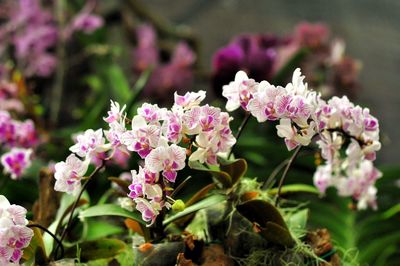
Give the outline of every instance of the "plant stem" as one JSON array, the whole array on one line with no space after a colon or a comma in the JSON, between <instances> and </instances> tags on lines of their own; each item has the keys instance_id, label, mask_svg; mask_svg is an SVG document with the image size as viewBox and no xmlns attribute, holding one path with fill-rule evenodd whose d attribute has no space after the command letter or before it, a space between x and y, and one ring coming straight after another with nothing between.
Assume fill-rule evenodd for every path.
<instances>
[{"instance_id":1,"label":"plant stem","mask_svg":"<svg viewBox=\"0 0 400 266\"><path fill-rule=\"evenodd\" d=\"M290 167L298 155L302 147L303 146L299 145L294 152L286 165L286 167L283 173L279 183L277 197L275 204L275 206L278 206L279 204L281 194L281 190L285 179L288 173Z\"/></svg>"},{"instance_id":2,"label":"plant stem","mask_svg":"<svg viewBox=\"0 0 400 266\"><path fill-rule=\"evenodd\" d=\"M286 159L283 161L276 167L274 169L268 178L266 179L261 187L261 189L264 189L270 186L272 182L275 178L278 173L288 164L289 160L290 159Z\"/></svg>"},{"instance_id":3,"label":"plant stem","mask_svg":"<svg viewBox=\"0 0 400 266\"><path fill-rule=\"evenodd\" d=\"M232 147L230 152L229 153L227 158L229 159L231 156L233 152L233 150L236 144L237 144L240 137L242 133L250 118L251 114L248 112L246 112L246 115L238 129L238 131L235 136L236 142Z\"/></svg>"},{"instance_id":4,"label":"plant stem","mask_svg":"<svg viewBox=\"0 0 400 266\"><path fill-rule=\"evenodd\" d=\"M104 167L105 162L106 161L102 160L101 164L92 172L86 181L83 185L79 193L77 198L74 203L66 226L63 231L60 238L60 244L63 241L72 223L74 213L75 209L76 209L81 197L82 197L83 193L86 189L91 178L96 174ZM60 245L58 244L55 250L55 258L56 256Z\"/></svg>"},{"instance_id":5,"label":"plant stem","mask_svg":"<svg viewBox=\"0 0 400 266\"><path fill-rule=\"evenodd\" d=\"M64 248L61 241L49 230L43 226L39 224L29 224L26 226L30 228L34 227L38 228L49 234L57 243L61 248L61 259L64 255ZM55 259L57 260L58 259L55 255Z\"/></svg>"},{"instance_id":6,"label":"plant stem","mask_svg":"<svg viewBox=\"0 0 400 266\"><path fill-rule=\"evenodd\" d=\"M170 197L173 198L186 184L186 183L193 177L189 176L187 178L180 183L176 189L173 189L175 190L171 193Z\"/></svg>"}]
</instances>

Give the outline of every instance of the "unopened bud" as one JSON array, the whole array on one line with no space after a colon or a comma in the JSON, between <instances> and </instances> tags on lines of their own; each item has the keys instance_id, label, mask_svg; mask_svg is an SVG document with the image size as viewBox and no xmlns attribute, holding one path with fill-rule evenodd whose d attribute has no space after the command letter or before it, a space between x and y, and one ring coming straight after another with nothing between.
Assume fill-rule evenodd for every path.
<instances>
[{"instance_id":1,"label":"unopened bud","mask_svg":"<svg viewBox=\"0 0 400 266\"><path fill-rule=\"evenodd\" d=\"M172 210L175 212L180 212L184 210L185 208L185 204L182 200L178 199L179 200L176 200L172 206Z\"/></svg>"}]
</instances>

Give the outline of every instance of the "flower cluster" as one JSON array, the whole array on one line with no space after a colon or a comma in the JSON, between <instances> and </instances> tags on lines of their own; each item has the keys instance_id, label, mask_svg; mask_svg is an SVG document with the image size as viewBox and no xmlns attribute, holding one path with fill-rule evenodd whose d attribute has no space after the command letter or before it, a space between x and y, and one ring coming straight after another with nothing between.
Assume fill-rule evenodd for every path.
<instances>
[{"instance_id":1,"label":"flower cluster","mask_svg":"<svg viewBox=\"0 0 400 266\"><path fill-rule=\"evenodd\" d=\"M47 77L53 73L55 69L57 61L56 56L53 51L58 40L67 40L76 31L81 31L86 33L90 33L102 26L103 22L100 17L90 14L94 6L92 1L88 1L87 5L63 28L58 26L55 18L52 13L41 6L39 0L21 0L17 1L5 1L5 3L1 4L1 8L7 10L6 22L0 28L0 38L2 42L0 45L0 57L8 45L15 47L15 57L19 66L22 68L25 76L34 76Z\"/></svg>"},{"instance_id":2,"label":"flower cluster","mask_svg":"<svg viewBox=\"0 0 400 266\"><path fill-rule=\"evenodd\" d=\"M137 170L130 171L132 176L129 197L134 200L136 209L142 213L143 220L152 224L164 206L170 208L170 203L165 200L177 176L177 172L185 167L187 155L191 154L188 160L217 165L217 155L229 152L231 148L236 141L230 129L229 125L231 118L228 114L215 107L200 104L206 95L204 91L189 92L184 95L175 94L175 103L171 109L161 108L156 105L145 103L137 109L137 114L130 120L126 118L125 109L115 102L111 102L111 108L104 120L108 123L110 129L106 130L99 129L95 131L90 129L74 138L76 142L70 149L72 153L64 162L60 162L55 165L56 190L71 193L79 189L83 177L87 171L89 163L100 156L102 160L112 159L118 151L125 153L134 152L144 161L144 165ZM127 128L128 121L132 128ZM110 156L104 156L105 152Z\"/></svg>"},{"instance_id":3,"label":"flower cluster","mask_svg":"<svg viewBox=\"0 0 400 266\"><path fill-rule=\"evenodd\" d=\"M339 195L344 196L352 196L357 203L358 209L365 209L368 205L376 209L376 196L377 190L374 186L376 180L382 176L381 172L372 165L376 157L376 153L381 147L379 140L379 127L378 120L370 114L368 108L362 108L350 102L347 97L334 97L327 102L321 101L317 114L317 119L322 130L320 134L317 143L321 151L322 158L326 160L325 164L318 167L314 177L314 183L321 192L325 192L327 187L332 186L337 188Z\"/></svg>"},{"instance_id":4,"label":"flower cluster","mask_svg":"<svg viewBox=\"0 0 400 266\"><path fill-rule=\"evenodd\" d=\"M25 76L39 75L37 76L48 76L54 71L56 63L56 56L48 50L56 44L58 33L55 21L51 13L41 7L38 0L21 0L19 1L9 1L4 4L8 4L9 11L9 15L7 23L0 30L4 40L8 40L9 44L15 47L15 56L17 61L24 71Z\"/></svg>"},{"instance_id":5,"label":"flower cluster","mask_svg":"<svg viewBox=\"0 0 400 266\"><path fill-rule=\"evenodd\" d=\"M356 60L344 54L345 51L344 42L340 40L330 38L329 28L326 25L318 23L314 24L304 22L297 25L293 32L286 36L282 37L272 34L244 34L237 36L228 44L217 51L213 57L213 86L218 96L222 87L234 78L236 72L240 70L244 70L253 78L257 80L270 80L275 77L280 71L295 55L302 54L297 60L301 59L300 64L302 69L306 74L307 80L311 86L319 91L325 96L330 96L344 93L353 97L358 87L358 74L360 67ZM279 77L282 79L289 79L289 77Z\"/></svg>"},{"instance_id":6,"label":"flower cluster","mask_svg":"<svg viewBox=\"0 0 400 266\"><path fill-rule=\"evenodd\" d=\"M201 101L205 98L205 91L200 91L196 93L190 92L182 96L175 93L175 102L173 107L169 110L145 103L138 110L138 114L132 119L132 130L127 130L121 137L122 142L128 150L136 152L145 161L144 166L139 168L138 172L132 170L132 183L129 188L131 192L129 196L136 202L136 207L142 214L143 219L152 224L163 207L169 207L169 203L164 200L168 190L163 190L175 182L178 171L184 168L187 154L191 154L188 160L212 164L217 164L217 154L227 153L235 142L234 138L229 127L230 118L228 114L217 108L207 105L200 106ZM192 153L193 148L197 149Z\"/></svg>"},{"instance_id":7,"label":"flower cluster","mask_svg":"<svg viewBox=\"0 0 400 266\"><path fill-rule=\"evenodd\" d=\"M10 147L19 147L28 148L34 146L37 142L37 136L34 124L32 120L26 120L22 122L12 118L9 112L1 110L0 113L0 142L3 146Z\"/></svg>"},{"instance_id":8,"label":"flower cluster","mask_svg":"<svg viewBox=\"0 0 400 266\"><path fill-rule=\"evenodd\" d=\"M30 157L32 152L32 148L37 144L38 140L34 124L32 120L19 121L12 118L9 112L0 110L0 142L3 147L10 149L10 150L1 156L0 160L5 172L10 174L12 179L18 179L22 175L26 168L30 166L31 162Z\"/></svg>"},{"instance_id":9,"label":"flower cluster","mask_svg":"<svg viewBox=\"0 0 400 266\"><path fill-rule=\"evenodd\" d=\"M23 249L28 246L34 234L32 229L27 227L28 222L26 219L26 209L22 207L14 204L12 206L7 199L7 198L0 194L0 265L19 265L19 262L23 254Z\"/></svg>"},{"instance_id":10,"label":"flower cluster","mask_svg":"<svg viewBox=\"0 0 400 266\"><path fill-rule=\"evenodd\" d=\"M157 44L157 38L155 30L149 25L145 24L137 28L137 39L138 43L133 52L134 72L141 73L147 69L152 69L151 75L143 91L146 96L155 99L164 100L170 96L176 89L180 90L191 86L193 78L193 66L196 59L196 55L185 42L179 42L172 53L169 62L164 62L160 56L161 52Z\"/></svg>"},{"instance_id":11,"label":"flower cluster","mask_svg":"<svg viewBox=\"0 0 400 266\"><path fill-rule=\"evenodd\" d=\"M345 97L340 98L334 97L328 101L322 100L319 93L309 90L299 69L296 69L291 82L284 87L271 85L267 81L257 82L250 78L241 70L237 73L234 81L223 87L223 96L227 98L226 110L231 111L241 107L255 117L259 122L278 120L280 124L276 126L278 136L284 138L287 149L291 150L299 146L308 146L314 137L318 138L317 144L321 150L322 157L326 160L326 164L318 167L314 177L315 184L322 193L329 186L337 187L340 195L347 196L352 196L354 200L358 201L358 208L362 209L368 205L375 207L376 188L374 186L376 179L381 176L380 172L373 166L372 162L375 158L375 152L379 150L381 146L379 139L379 125L377 119L370 114L368 109L353 104Z\"/></svg>"}]
</instances>

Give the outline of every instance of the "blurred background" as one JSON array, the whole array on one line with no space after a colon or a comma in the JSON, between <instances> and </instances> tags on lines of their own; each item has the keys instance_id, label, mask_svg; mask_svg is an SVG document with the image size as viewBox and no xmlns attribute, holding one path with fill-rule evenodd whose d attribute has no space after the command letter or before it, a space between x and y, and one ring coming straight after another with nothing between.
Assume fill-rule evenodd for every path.
<instances>
[{"instance_id":1,"label":"blurred background","mask_svg":"<svg viewBox=\"0 0 400 266\"><path fill-rule=\"evenodd\" d=\"M397 124L400 118L400 96L399 89L400 57L400 2L393 0L376 1L372 0L354 1L339 0L333 1L298 1L284 0L280 1L260 0L243 1L237 0L195 0L191 1L179 0L171 1L150 0L142 2L154 13L164 18L172 24L190 28L191 32L199 39L200 59L201 67L210 69L212 56L219 48L225 45L237 35L243 33L272 33L282 36L289 34L299 22L325 22L329 27L332 35L344 39L346 46L346 53L360 61L362 65L359 78L361 89L358 94L356 102L371 109L371 113L379 119L383 140L383 147L378 157L379 162L392 164L399 162L398 151L400 147L400 128ZM100 6L106 13L119 5L113 1L102 1Z\"/></svg>"}]
</instances>

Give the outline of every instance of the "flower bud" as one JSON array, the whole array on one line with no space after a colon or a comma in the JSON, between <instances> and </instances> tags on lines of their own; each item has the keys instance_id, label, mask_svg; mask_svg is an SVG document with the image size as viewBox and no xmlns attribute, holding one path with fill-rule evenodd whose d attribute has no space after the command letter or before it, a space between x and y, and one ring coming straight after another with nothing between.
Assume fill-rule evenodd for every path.
<instances>
[{"instance_id":1,"label":"flower bud","mask_svg":"<svg viewBox=\"0 0 400 266\"><path fill-rule=\"evenodd\" d=\"M172 206L172 210L175 212L180 212L184 210L185 208L185 204L182 200L178 199L179 200L176 200Z\"/></svg>"}]
</instances>

